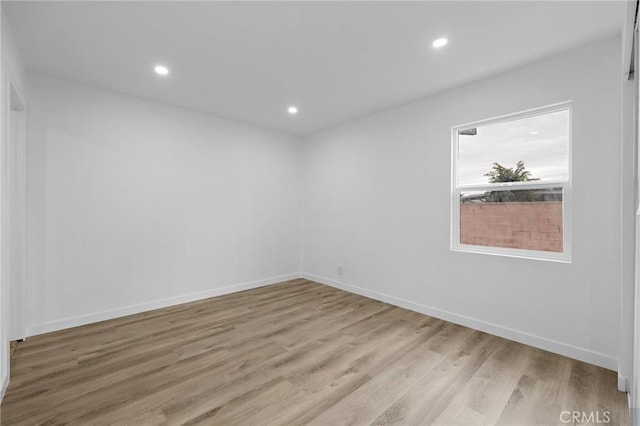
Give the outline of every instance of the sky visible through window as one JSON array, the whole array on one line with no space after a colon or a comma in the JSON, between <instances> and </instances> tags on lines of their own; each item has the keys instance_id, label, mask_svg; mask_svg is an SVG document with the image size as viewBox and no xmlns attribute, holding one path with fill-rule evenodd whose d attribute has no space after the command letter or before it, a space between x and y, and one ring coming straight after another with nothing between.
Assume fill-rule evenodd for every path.
<instances>
[{"instance_id":1,"label":"sky visible through window","mask_svg":"<svg viewBox=\"0 0 640 426\"><path fill-rule=\"evenodd\" d=\"M554 180L568 181L569 110L562 110L535 116L486 125L478 126L476 135L459 135L457 171L460 185L489 184L488 177L484 176L496 162L507 168L515 168L518 161L523 161L532 178L539 178L542 182Z\"/></svg>"}]
</instances>

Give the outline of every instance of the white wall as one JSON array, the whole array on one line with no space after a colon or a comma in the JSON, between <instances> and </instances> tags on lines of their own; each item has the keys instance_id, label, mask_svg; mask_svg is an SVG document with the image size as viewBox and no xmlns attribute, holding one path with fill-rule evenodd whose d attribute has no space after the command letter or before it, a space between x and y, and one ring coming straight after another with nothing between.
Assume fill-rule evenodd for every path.
<instances>
[{"instance_id":1,"label":"white wall","mask_svg":"<svg viewBox=\"0 0 640 426\"><path fill-rule=\"evenodd\" d=\"M8 73L7 77L18 93L22 96L26 96L26 72L22 58L17 46L10 26L5 16L2 12L2 54L4 70Z\"/></svg>"},{"instance_id":2,"label":"white wall","mask_svg":"<svg viewBox=\"0 0 640 426\"><path fill-rule=\"evenodd\" d=\"M29 74L30 111L29 122L28 216L29 240L27 314L29 335L296 277L300 266L299 227L299 172L300 138L198 113L194 113L40 75Z\"/></svg>"},{"instance_id":3,"label":"white wall","mask_svg":"<svg viewBox=\"0 0 640 426\"><path fill-rule=\"evenodd\" d=\"M304 271L307 277L389 301L436 316L591 362L615 370L620 356L621 202L621 64L620 41L617 37L449 91L305 138L304 229ZM450 251L450 216L451 126L568 100L573 100L573 261L569 264ZM338 275L338 266L343 266L343 275Z\"/></svg>"}]
</instances>

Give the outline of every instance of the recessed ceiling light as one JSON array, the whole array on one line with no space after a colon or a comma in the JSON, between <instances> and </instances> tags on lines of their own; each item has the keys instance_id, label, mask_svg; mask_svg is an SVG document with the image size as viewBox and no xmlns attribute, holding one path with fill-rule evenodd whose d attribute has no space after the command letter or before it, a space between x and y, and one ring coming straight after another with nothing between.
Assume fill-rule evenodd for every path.
<instances>
[{"instance_id":1,"label":"recessed ceiling light","mask_svg":"<svg viewBox=\"0 0 640 426\"><path fill-rule=\"evenodd\" d=\"M434 41L433 40L432 46L435 48L440 48L444 46L448 43L448 39L446 38L439 38Z\"/></svg>"},{"instance_id":2,"label":"recessed ceiling light","mask_svg":"<svg viewBox=\"0 0 640 426\"><path fill-rule=\"evenodd\" d=\"M289 106L287 110L289 114L294 115L298 113L298 108L295 106Z\"/></svg>"},{"instance_id":3,"label":"recessed ceiling light","mask_svg":"<svg viewBox=\"0 0 640 426\"><path fill-rule=\"evenodd\" d=\"M157 65L154 67L154 71L158 74L164 76L168 75L169 73L169 71L167 67L162 65Z\"/></svg>"},{"instance_id":4,"label":"recessed ceiling light","mask_svg":"<svg viewBox=\"0 0 640 426\"><path fill-rule=\"evenodd\" d=\"M533 131L529 134L533 135L537 135L538 133L538 131Z\"/></svg>"}]
</instances>

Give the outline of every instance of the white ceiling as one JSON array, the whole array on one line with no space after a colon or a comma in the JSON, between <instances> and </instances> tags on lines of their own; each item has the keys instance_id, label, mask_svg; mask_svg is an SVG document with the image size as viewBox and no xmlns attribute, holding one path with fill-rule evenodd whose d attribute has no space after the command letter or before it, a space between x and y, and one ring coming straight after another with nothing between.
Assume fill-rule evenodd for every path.
<instances>
[{"instance_id":1,"label":"white ceiling","mask_svg":"<svg viewBox=\"0 0 640 426\"><path fill-rule=\"evenodd\" d=\"M298 134L314 132L453 86L505 70L621 31L626 6L624 1L428 2L3 2L3 7L28 69L164 103ZM152 68L157 63L167 64L172 73L164 79L154 74ZM430 42L441 36L449 37L449 44L441 50L433 50ZM285 112L289 103L299 105L300 113L293 118Z\"/></svg>"}]
</instances>

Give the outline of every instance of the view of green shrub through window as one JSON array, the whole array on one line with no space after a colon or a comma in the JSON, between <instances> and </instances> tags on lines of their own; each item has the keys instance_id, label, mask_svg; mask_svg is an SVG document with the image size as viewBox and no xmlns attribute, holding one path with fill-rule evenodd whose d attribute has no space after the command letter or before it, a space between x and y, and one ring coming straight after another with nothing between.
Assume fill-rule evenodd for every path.
<instances>
[{"instance_id":1,"label":"view of green shrub through window","mask_svg":"<svg viewBox=\"0 0 640 426\"><path fill-rule=\"evenodd\" d=\"M458 149L454 159L454 167L453 248L464 250L468 247L477 247L484 251L500 254L510 254L511 250L550 253L539 257L550 258L567 255L565 216L568 201L569 177L570 111L567 104L561 107L551 108L476 124L472 127L454 128L454 146Z\"/></svg>"}]
</instances>

